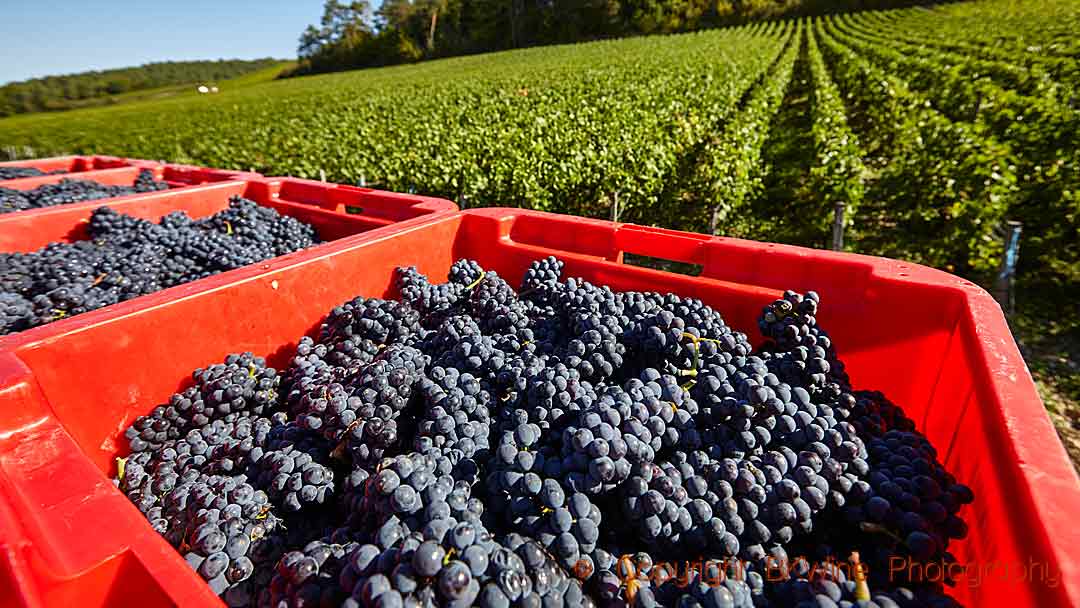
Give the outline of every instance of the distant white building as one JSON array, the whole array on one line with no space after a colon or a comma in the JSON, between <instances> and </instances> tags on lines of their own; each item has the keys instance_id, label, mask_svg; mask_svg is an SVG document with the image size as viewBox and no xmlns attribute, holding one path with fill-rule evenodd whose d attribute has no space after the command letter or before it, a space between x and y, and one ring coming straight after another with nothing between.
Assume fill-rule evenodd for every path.
<instances>
[{"instance_id":1,"label":"distant white building","mask_svg":"<svg viewBox=\"0 0 1080 608\"><path fill-rule=\"evenodd\" d=\"M199 93L204 94L209 92L209 88L208 87L204 85L200 85L197 89Z\"/></svg>"}]
</instances>

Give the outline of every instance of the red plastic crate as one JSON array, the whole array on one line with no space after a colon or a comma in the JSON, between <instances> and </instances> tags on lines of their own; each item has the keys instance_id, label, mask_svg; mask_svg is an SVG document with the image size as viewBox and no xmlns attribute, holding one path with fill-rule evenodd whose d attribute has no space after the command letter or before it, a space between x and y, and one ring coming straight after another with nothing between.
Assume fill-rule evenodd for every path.
<instances>
[{"instance_id":1,"label":"red plastic crate","mask_svg":"<svg viewBox=\"0 0 1080 608\"><path fill-rule=\"evenodd\" d=\"M26 167L35 168L45 172L49 172L61 170L67 175L72 177L76 174L91 171L131 166L145 166L161 164L153 161L96 155L94 156L67 156L4 162L0 162L0 167ZM0 180L0 185L4 185L4 180Z\"/></svg>"},{"instance_id":2,"label":"red plastic crate","mask_svg":"<svg viewBox=\"0 0 1080 608\"><path fill-rule=\"evenodd\" d=\"M203 217L225 209L231 196L242 196L315 226L321 238L328 241L434 214L457 211L457 206L447 200L285 178L221 182L193 187L64 205L0 215L0 252L31 252L55 241L70 242L88 238L86 227L93 210L103 206L141 218L155 220L172 211L183 210L193 217Z\"/></svg>"},{"instance_id":3,"label":"red plastic crate","mask_svg":"<svg viewBox=\"0 0 1080 608\"><path fill-rule=\"evenodd\" d=\"M0 340L0 585L14 589L11 603L22 605L209 605L218 602L210 590L111 483L115 457L124 453L123 429L184 385L192 369L219 361L230 352L250 350L280 367L288 360L300 335L313 333L330 308L357 295L389 296L395 266L414 265L430 277L444 277L454 259L470 257L515 283L533 259L556 254L566 261L565 273L621 289L670 291L702 299L717 308L734 327L755 336L755 316L784 289L816 290L822 295L821 325L829 330L856 387L881 389L904 408L938 448L943 464L976 492L976 502L961 513L971 527L969 538L952 546L959 561L978 564L1035 563L1057 577L1058 585L1007 580L999 573L971 587L962 580L953 595L970 606L1080 606L1080 571L1067 551L1079 545L1080 484L1060 444L996 303L976 285L945 273L897 261L685 233L511 209L477 209L406 226L394 232L362 234L323 254L280 258L238 275L211 277L197 293L164 292L115 306L112 314L89 313L65 331L25 339L29 332ZM671 274L623 263L626 252L701 265L700 277Z\"/></svg>"},{"instance_id":4,"label":"red plastic crate","mask_svg":"<svg viewBox=\"0 0 1080 608\"><path fill-rule=\"evenodd\" d=\"M323 255L328 251L345 246L340 241L345 238L375 230L381 232L457 211L456 205L447 200L284 178L270 180L233 181L46 208L33 211L0 215L0 252L32 252L52 242L72 242L89 238L87 227L93 210L105 206L126 214L155 221L172 211L183 210L192 218L204 217L226 209L231 196L241 196L312 225L324 243L282 257ZM108 316L116 307L133 303L137 306L153 294L23 331L5 338L31 341L80 327L89 314ZM239 277L265 267L266 261L243 268L215 275L214 281L202 280L190 282L161 292L176 297L212 288L231 277ZM322 204L313 204L291 193L298 183L310 199L318 192ZM347 204L354 212L339 212L335 206ZM0 350L4 349L5 340L0 337Z\"/></svg>"},{"instance_id":5,"label":"red plastic crate","mask_svg":"<svg viewBox=\"0 0 1080 608\"><path fill-rule=\"evenodd\" d=\"M431 201L439 201L438 210L447 210L444 200L377 190L369 188L346 185L338 185L312 180L287 177L271 177L263 179L269 182L281 184L276 197L284 200L316 206L324 210L368 217L385 225L415 216L415 205L402 203L407 200L421 200L429 202L420 206L430 207ZM457 206L453 204L453 210L457 210Z\"/></svg>"},{"instance_id":6,"label":"red plastic crate","mask_svg":"<svg viewBox=\"0 0 1080 608\"><path fill-rule=\"evenodd\" d=\"M155 171L155 178L166 181L172 188L241 179L258 179L262 177L259 173L207 168L195 166L176 164L161 164L160 174ZM157 168L153 165L148 166L152 168Z\"/></svg>"},{"instance_id":7,"label":"red plastic crate","mask_svg":"<svg viewBox=\"0 0 1080 608\"><path fill-rule=\"evenodd\" d=\"M93 181L105 185L120 185L131 186L142 169L147 168L154 172L155 179L161 179L161 167L152 167L120 166L106 169L92 170L74 174L60 174L29 177L0 181L0 187L16 190L28 191L46 184L54 184L66 179L73 179ZM15 213L24 213L24 211Z\"/></svg>"},{"instance_id":8,"label":"red plastic crate","mask_svg":"<svg viewBox=\"0 0 1080 608\"><path fill-rule=\"evenodd\" d=\"M0 181L0 187L18 190L30 190L45 184L57 183L65 179L76 179L92 181L107 185L132 185L141 170L148 169L152 171L155 180L164 181L172 188L177 188L232 180L259 179L263 176L256 173L215 169L184 165L167 164L121 159L128 164L119 164L73 174L61 174L37 176Z\"/></svg>"}]
</instances>

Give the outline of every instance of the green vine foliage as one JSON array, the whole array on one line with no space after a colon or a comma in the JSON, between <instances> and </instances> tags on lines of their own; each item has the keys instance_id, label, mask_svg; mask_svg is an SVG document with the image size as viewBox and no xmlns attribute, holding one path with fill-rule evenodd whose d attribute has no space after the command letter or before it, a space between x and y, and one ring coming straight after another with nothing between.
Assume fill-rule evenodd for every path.
<instances>
[{"instance_id":1,"label":"green vine foliage","mask_svg":"<svg viewBox=\"0 0 1080 608\"><path fill-rule=\"evenodd\" d=\"M827 247L836 202L845 203L845 250L910 259L977 278L993 275L1002 260L1001 223L1016 219L1025 222L1020 274L1068 286L1080 284L1080 41L1080 7L1069 0L986 1L765 22L692 33L544 47L230 87L217 95L141 101L101 108L0 118L0 149L37 154L92 153L149 158L335 181L445 197L467 206L511 206L608 218L617 196L621 221ZM794 103L806 120L793 120ZM791 200L769 199L780 191Z\"/></svg>"}]
</instances>

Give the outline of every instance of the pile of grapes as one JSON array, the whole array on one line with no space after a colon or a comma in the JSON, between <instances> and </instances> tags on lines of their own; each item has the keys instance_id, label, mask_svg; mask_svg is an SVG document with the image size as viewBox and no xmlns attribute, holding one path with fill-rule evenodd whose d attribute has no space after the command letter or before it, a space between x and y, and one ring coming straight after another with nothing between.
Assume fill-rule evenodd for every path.
<instances>
[{"instance_id":1,"label":"pile of grapes","mask_svg":"<svg viewBox=\"0 0 1080 608\"><path fill-rule=\"evenodd\" d=\"M92 181L66 178L57 183L41 185L31 190L23 191L0 187L0 214L115 197L139 193L159 191L168 189L167 183L155 180L151 171L143 168L139 173L133 184L129 186L119 185L111 186Z\"/></svg>"},{"instance_id":2,"label":"pile of grapes","mask_svg":"<svg viewBox=\"0 0 1080 608\"><path fill-rule=\"evenodd\" d=\"M319 242L315 230L309 225L248 200L236 197L230 201L228 209L202 219L193 219L181 210L168 214L157 223L119 213L105 206L94 210L88 226L90 239L71 243L52 243L33 253L0 253L0 335L16 332L170 287L308 247Z\"/></svg>"},{"instance_id":3,"label":"pile of grapes","mask_svg":"<svg viewBox=\"0 0 1080 608\"><path fill-rule=\"evenodd\" d=\"M563 275L563 262L551 257L533 263L518 289L471 260L456 261L445 284L434 284L413 268L397 269L398 301L358 297L330 311L316 337L302 337L289 366L280 372L248 352L193 372L193 384L126 430L131 454L119 461L118 486L209 585L231 606L483 606L669 606L713 608L779 606L956 606L943 590L948 581L889 576L890 560L949 563L948 543L968 532L957 512L975 497L937 461L935 450L898 408L879 393L853 390L829 336L817 325L818 295L789 292L763 309L758 325L766 343L757 351L713 309L696 299L649 292L620 292Z\"/></svg>"},{"instance_id":4,"label":"pile of grapes","mask_svg":"<svg viewBox=\"0 0 1080 608\"><path fill-rule=\"evenodd\" d=\"M49 173L33 167L11 166L0 166L0 181L7 180L56 174L63 174L68 172L64 170L56 170Z\"/></svg>"}]
</instances>

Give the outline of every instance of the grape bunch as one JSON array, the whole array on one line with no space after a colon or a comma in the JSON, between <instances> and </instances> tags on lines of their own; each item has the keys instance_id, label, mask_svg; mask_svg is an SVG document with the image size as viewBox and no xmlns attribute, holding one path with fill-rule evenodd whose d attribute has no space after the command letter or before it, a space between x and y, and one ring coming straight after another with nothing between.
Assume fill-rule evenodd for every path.
<instances>
[{"instance_id":1,"label":"grape bunch","mask_svg":"<svg viewBox=\"0 0 1080 608\"><path fill-rule=\"evenodd\" d=\"M192 219L182 212L173 212L156 223L119 213L105 206L94 210L88 225L90 239L71 243L52 243L34 252L0 254L0 335L27 329L314 245L319 241L311 226L245 199L234 197L225 211L200 219Z\"/></svg>"},{"instance_id":2,"label":"grape bunch","mask_svg":"<svg viewBox=\"0 0 1080 608\"><path fill-rule=\"evenodd\" d=\"M149 415L138 417L125 433L133 452L154 451L166 446L169 441L177 439L189 431L203 429L212 421L218 419L229 423L248 415L258 415L271 410L267 407L277 400L276 388L279 382L276 370L267 367L264 360L249 353L229 355L223 363L196 370L192 373L193 385L171 397L168 404L156 407Z\"/></svg>"},{"instance_id":3,"label":"grape bunch","mask_svg":"<svg viewBox=\"0 0 1080 608\"><path fill-rule=\"evenodd\" d=\"M551 606L952 607L945 580L888 580L890 561L951 562L950 543L968 533L961 511L975 495L943 467L934 448L899 407L878 391L854 391L832 339L817 323L821 297L789 292L763 308L758 327L766 342L757 349L705 302L672 294L619 292L568 275L564 262L550 257L534 262L515 291L505 279L467 259L453 263L445 284L435 284L414 268L398 268L395 284L400 301L358 297L331 310L318 330L302 338L282 371L247 352L194 372L191 385L131 425L125 434L131 451L117 475L118 486L229 605L274 608L309 606L480 606L484 608ZM161 224L182 230L188 220L176 215L158 224L106 214L96 219L106 237L173 246L154 235ZM61 268L65 279L94 272L77 260ZM212 226L243 225L251 210L240 209ZM20 301L0 300L8 319L25 314Z\"/></svg>"},{"instance_id":4,"label":"grape bunch","mask_svg":"<svg viewBox=\"0 0 1080 608\"><path fill-rule=\"evenodd\" d=\"M292 423L288 423L271 431L266 447L250 458L248 476L258 487L265 488L272 503L289 512L297 512L307 506L326 504L335 491L333 470L326 465L327 444L322 438Z\"/></svg>"},{"instance_id":5,"label":"grape bunch","mask_svg":"<svg viewBox=\"0 0 1080 608\"><path fill-rule=\"evenodd\" d=\"M63 170L50 171L49 173L33 167L13 166L0 166L0 181L30 177L35 177L53 174L62 174L67 172Z\"/></svg>"}]
</instances>

